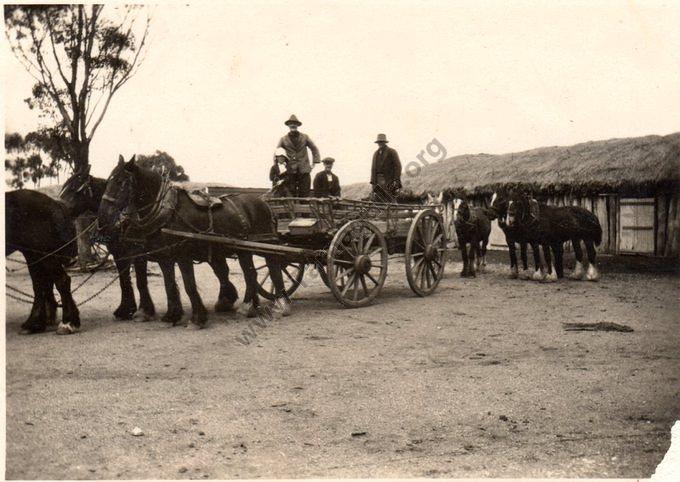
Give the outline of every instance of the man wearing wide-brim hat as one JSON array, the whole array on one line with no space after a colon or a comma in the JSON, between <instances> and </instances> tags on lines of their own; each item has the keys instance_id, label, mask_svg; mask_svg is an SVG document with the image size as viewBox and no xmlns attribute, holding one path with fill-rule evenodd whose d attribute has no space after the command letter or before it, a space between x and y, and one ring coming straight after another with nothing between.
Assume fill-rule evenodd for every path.
<instances>
[{"instance_id":1,"label":"man wearing wide-brim hat","mask_svg":"<svg viewBox=\"0 0 680 482\"><path fill-rule=\"evenodd\" d=\"M308 155L307 149L311 150L314 164L320 163L319 150L309 137L305 134L298 131L298 127L302 125L295 115L291 115L285 124L290 129L288 133L282 137L277 146L285 149L288 159L288 184L291 191L291 195L297 197L308 197L310 192L311 184L311 166Z\"/></svg>"},{"instance_id":2,"label":"man wearing wide-brim hat","mask_svg":"<svg viewBox=\"0 0 680 482\"><path fill-rule=\"evenodd\" d=\"M332 157L327 157L322 160L324 167L324 171L317 173L314 179L313 185L314 193L314 197L322 198L335 197L340 197L341 193L341 190L338 176L331 172L335 161Z\"/></svg>"},{"instance_id":3,"label":"man wearing wide-brim hat","mask_svg":"<svg viewBox=\"0 0 680 482\"><path fill-rule=\"evenodd\" d=\"M401 164L398 154L396 150L387 146L388 142L387 138L385 134L378 134L377 138L375 142L379 146L373 157L370 183L372 184L373 190L372 196L374 200L388 202L394 202L397 193L402 186L400 178L401 176Z\"/></svg>"}]
</instances>

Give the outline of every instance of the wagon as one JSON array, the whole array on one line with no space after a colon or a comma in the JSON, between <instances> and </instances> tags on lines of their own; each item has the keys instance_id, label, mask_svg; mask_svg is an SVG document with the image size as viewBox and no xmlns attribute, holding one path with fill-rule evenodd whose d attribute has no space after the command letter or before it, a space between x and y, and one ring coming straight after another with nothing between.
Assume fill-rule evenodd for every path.
<instances>
[{"instance_id":1,"label":"wagon","mask_svg":"<svg viewBox=\"0 0 680 482\"><path fill-rule=\"evenodd\" d=\"M267 200L276 223L277 238L274 243L232 239L214 234L186 233L164 229L169 234L225 244L236 250L249 251L256 255L275 254L281 256L286 293L291 296L302 283L306 272L312 266L339 302L346 307L361 307L370 304L380 293L387 277L388 259L393 255L403 256L407 281L413 292L420 296L428 296L434 292L443 276L445 264L446 236L442 217L433 206L385 203L339 199L301 198L272 198ZM273 286L266 263L257 263L259 291L261 295L274 300Z\"/></svg>"}]
</instances>

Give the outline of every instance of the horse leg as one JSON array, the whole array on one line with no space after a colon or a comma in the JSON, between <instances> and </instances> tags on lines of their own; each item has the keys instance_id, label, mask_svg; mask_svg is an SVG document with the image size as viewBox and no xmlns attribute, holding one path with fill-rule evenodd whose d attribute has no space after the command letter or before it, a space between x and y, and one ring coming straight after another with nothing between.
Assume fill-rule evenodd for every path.
<instances>
[{"instance_id":1,"label":"horse leg","mask_svg":"<svg viewBox=\"0 0 680 482\"><path fill-rule=\"evenodd\" d=\"M57 304L56 300L54 296L54 284L50 281L44 294L45 296L46 323L46 324L51 326L56 324L56 320Z\"/></svg>"},{"instance_id":2,"label":"horse leg","mask_svg":"<svg viewBox=\"0 0 680 482\"><path fill-rule=\"evenodd\" d=\"M132 319L137 307L131 281L130 272L130 259L125 259L121 260L114 256L114 262L119 274L119 281L121 292L121 300L119 305L113 312L115 318L119 320L128 320Z\"/></svg>"},{"instance_id":3,"label":"horse leg","mask_svg":"<svg viewBox=\"0 0 680 482\"><path fill-rule=\"evenodd\" d=\"M593 240L585 240L584 242L586 246L588 257L589 264L586 275L586 280L591 281L598 281L600 277L599 273L595 265L596 253Z\"/></svg>"},{"instance_id":4,"label":"horse leg","mask_svg":"<svg viewBox=\"0 0 680 482\"><path fill-rule=\"evenodd\" d=\"M247 306L245 314L249 319L258 315L259 300L257 296L257 272L253 263L252 254L240 253L238 257L246 285L246 291L244 297L244 305Z\"/></svg>"},{"instance_id":5,"label":"horse leg","mask_svg":"<svg viewBox=\"0 0 680 482\"><path fill-rule=\"evenodd\" d=\"M229 279L229 268L226 259L223 257L213 256L213 260L209 263L220 283L220 289L217 302L214 308L216 312L226 312L234 310L234 304L238 299L238 294L236 289L232 282Z\"/></svg>"},{"instance_id":6,"label":"horse leg","mask_svg":"<svg viewBox=\"0 0 680 482\"><path fill-rule=\"evenodd\" d=\"M270 255L265 257L269 272L274 285L275 293L275 307L278 308L283 316L288 316L292 313L291 302L285 291L285 287L282 272L282 264L279 256Z\"/></svg>"},{"instance_id":7,"label":"horse leg","mask_svg":"<svg viewBox=\"0 0 680 482\"><path fill-rule=\"evenodd\" d=\"M507 241L507 245L509 249L510 263L510 273L509 278L514 279L518 278L518 264L516 251L516 247L514 241L505 240Z\"/></svg>"},{"instance_id":8,"label":"horse leg","mask_svg":"<svg viewBox=\"0 0 680 482\"><path fill-rule=\"evenodd\" d=\"M177 261L182 275L185 290L190 299L192 307L192 312L191 321L196 327L201 328L205 327L208 318L206 309L199 294L196 284L192 258L182 258Z\"/></svg>"},{"instance_id":9,"label":"horse leg","mask_svg":"<svg viewBox=\"0 0 680 482\"><path fill-rule=\"evenodd\" d=\"M148 321L154 318L155 314L155 307L148 288L148 275L147 271L148 265L148 261L143 258L135 258L134 261L136 284L140 297L139 310L142 312L143 320Z\"/></svg>"},{"instance_id":10,"label":"horse leg","mask_svg":"<svg viewBox=\"0 0 680 482\"><path fill-rule=\"evenodd\" d=\"M482 261L481 263L481 267L485 269L486 267L486 257L488 241L488 237L487 237L482 240L481 253L481 257Z\"/></svg>"},{"instance_id":11,"label":"horse leg","mask_svg":"<svg viewBox=\"0 0 680 482\"><path fill-rule=\"evenodd\" d=\"M472 277L476 277L475 266L475 253L478 248L478 243L474 240L470 243L469 260L468 266L469 270L469 276Z\"/></svg>"},{"instance_id":12,"label":"horse leg","mask_svg":"<svg viewBox=\"0 0 680 482\"><path fill-rule=\"evenodd\" d=\"M466 242L462 241L461 241L459 245L459 250L460 248L463 264L463 268L460 274L461 277L467 277L468 275L468 258Z\"/></svg>"},{"instance_id":13,"label":"horse leg","mask_svg":"<svg viewBox=\"0 0 680 482\"><path fill-rule=\"evenodd\" d=\"M531 278L532 280L539 281L543 279L545 275L544 272L544 268L543 261L541 258L540 244L536 243L531 243L533 254L535 266L535 270Z\"/></svg>"},{"instance_id":14,"label":"horse leg","mask_svg":"<svg viewBox=\"0 0 680 482\"><path fill-rule=\"evenodd\" d=\"M572 244L576 259L576 264L574 269L568 278L572 280L582 280L584 275L583 258L583 252L580 244L580 240L576 238L572 238Z\"/></svg>"},{"instance_id":15,"label":"horse leg","mask_svg":"<svg viewBox=\"0 0 680 482\"><path fill-rule=\"evenodd\" d=\"M553 248L554 252L555 260L555 267L557 274L557 278L564 278L563 267L563 255L564 249L563 244L560 242L555 244Z\"/></svg>"},{"instance_id":16,"label":"horse leg","mask_svg":"<svg viewBox=\"0 0 680 482\"><path fill-rule=\"evenodd\" d=\"M61 298L62 306L62 320L59 324L55 334L62 335L72 334L79 331L80 325L79 311L73 299L71 292L71 279L61 264L56 261L53 266L54 282Z\"/></svg>"},{"instance_id":17,"label":"horse leg","mask_svg":"<svg viewBox=\"0 0 680 482\"><path fill-rule=\"evenodd\" d=\"M51 283L42 263L35 264L35 259L30 256L25 256L28 265L29 273L31 278L34 295L32 308L28 318L21 326L21 332L28 334L36 333L45 331L46 327L46 292L51 287Z\"/></svg>"},{"instance_id":18,"label":"horse leg","mask_svg":"<svg viewBox=\"0 0 680 482\"><path fill-rule=\"evenodd\" d=\"M528 242L520 242L520 252L522 263L523 269L518 278L525 280L531 278L531 273L528 267L527 255L528 248L527 250Z\"/></svg>"},{"instance_id":19,"label":"horse leg","mask_svg":"<svg viewBox=\"0 0 680 482\"><path fill-rule=\"evenodd\" d=\"M167 299L167 313L162 317L162 321L171 323L174 325L180 321L184 313L181 303L179 292L175 278L174 261L164 260L158 262L163 275Z\"/></svg>"},{"instance_id":20,"label":"horse leg","mask_svg":"<svg viewBox=\"0 0 680 482\"><path fill-rule=\"evenodd\" d=\"M543 280L543 281L548 282L553 282L557 281L557 275L553 263L551 253L551 245L548 243L543 243L543 249L544 255L547 268L547 273Z\"/></svg>"}]
</instances>

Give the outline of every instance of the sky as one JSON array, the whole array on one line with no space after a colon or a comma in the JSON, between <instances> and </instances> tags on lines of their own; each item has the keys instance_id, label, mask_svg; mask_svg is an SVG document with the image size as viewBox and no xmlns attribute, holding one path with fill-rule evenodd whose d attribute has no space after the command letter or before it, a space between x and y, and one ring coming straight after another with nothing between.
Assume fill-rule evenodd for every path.
<instances>
[{"instance_id":1,"label":"sky","mask_svg":"<svg viewBox=\"0 0 680 482\"><path fill-rule=\"evenodd\" d=\"M261 1L178 3L154 7L148 51L142 68L116 95L91 144L92 174L106 177L119 157L165 150L184 166L192 181L217 182L240 186L269 186L268 173L276 143L287 130L283 122L293 113L304 123L300 129L318 145L322 157L332 156L342 184L368 180L376 134L385 133L405 165L436 139L449 156L468 153L504 153L551 145L568 145L591 140L679 132L680 128L680 0L661 2L458 2L372 1L265 2ZM28 96L33 82L3 43L5 82L4 110L6 131L25 133L37 127L38 119L22 100Z\"/></svg>"}]
</instances>

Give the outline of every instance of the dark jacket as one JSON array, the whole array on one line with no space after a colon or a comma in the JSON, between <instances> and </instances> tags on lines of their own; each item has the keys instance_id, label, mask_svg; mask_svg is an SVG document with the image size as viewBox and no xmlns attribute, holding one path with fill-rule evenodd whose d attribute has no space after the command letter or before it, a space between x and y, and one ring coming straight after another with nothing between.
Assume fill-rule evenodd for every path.
<instances>
[{"instance_id":1,"label":"dark jacket","mask_svg":"<svg viewBox=\"0 0 680 482\"><path fill-rule=\"evenodd\" d=\"M401 165L397 151L392 148L386 146L382 154L379 149L375 152L373 158L370 184L377 184L377 177L378 173L382 173L389 187L393 182L397 187L401 188L401 183L400 179L401 173Z\"/></svg>"},{"instance_id":2,"label":"dark jacket","mask_svg":"<svg viewBox=\"0 0 680 482\"><path fill-rule=\"evenodd\" d=\"M323 171L316 174L313 183L314 196L320 198L334 196L339 198L341 194L341 190L338 176L332 173L332 180L329 184L326 171Z\"/></svg>"},{"instance_id":3,"label":"dark jacket","mask_svg":"<svg viewBox=\"0 0 680 482\"><path fill-rule=\"evenodd\" d=\"M285 149L288 156L288 162L289 168L293 171L297 170L303 174L312 172L307 151L307 147L311 150L314 163L320 163L320 156L318 148L306 134L300 133L294 140L289 133L281 138L277 146Z\"/></svg>"},{"instance_id":4,"label":"dark jacket","mask_svg":"<svg viewBox=\"0 0 680 482\"><path fill-rule=\"evenodd\" d=\"M285 178L287 174L286 170L282 175L280 169L280 168L278 163L274 163L270 170L269 177L269 178L273 185L274 185L280 180Z\"/></svg>"}]
</instances>

